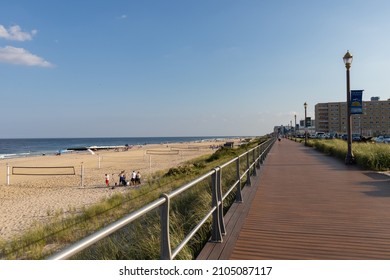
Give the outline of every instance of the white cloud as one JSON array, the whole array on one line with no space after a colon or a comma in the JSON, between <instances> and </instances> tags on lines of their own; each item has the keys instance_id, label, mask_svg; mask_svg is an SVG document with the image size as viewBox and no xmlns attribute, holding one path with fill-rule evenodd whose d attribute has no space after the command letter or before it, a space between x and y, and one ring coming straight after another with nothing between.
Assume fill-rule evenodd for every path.
<instances>
[{"instance_id":1,"label":"white cloud","mask_svg":"<svg viewBox=\"0 0 390 280\"><path fill-rule=\"evenodd\" d=\"M3 47L5 48L0 47L0 63L4 63L20 65L34 66L45 67L53 67L53 65L49 62L40 57L33 54L22 48L18 48L10 46Z\"/></svg>"},{"instance_id":2,"label":"white cloud","mask_svg":"<svg viewBox=\"0 0 390 280\"><path fill-rule=\"evenodd\" d=\"M122 15L116 17L116 19L123 20L127 19L128 16L126 14L122 14Z\"/></svg>"},{"instance_id":3,"label":"white cloud","mask_svg":"<svg viewBox=\"0 0 390 280\"><path fill-rule=\"evenodd\" d=\"M30 32L26 32L22 31L20 26L16 25L14 25L8 28L9 29L6 28L2 25L0 25L0 38L3 38L8 40L19 41L29 41L37 34L37 30L35 30L35 29Z\"/></svg>"}]
</instances>

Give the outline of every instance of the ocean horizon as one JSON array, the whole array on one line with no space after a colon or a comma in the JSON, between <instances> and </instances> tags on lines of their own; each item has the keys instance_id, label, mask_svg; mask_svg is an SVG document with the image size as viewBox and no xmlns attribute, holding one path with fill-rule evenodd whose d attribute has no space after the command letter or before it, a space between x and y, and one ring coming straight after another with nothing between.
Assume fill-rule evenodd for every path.
<instances>
[{"instance_id":1,"label":"ocean horizon","mask_svg":"<svg viewBox=\"0 0 390 280\"><path fill-rule=\"evenodd\" d=\"M0 159L5 159L9 158L55 154L61 152L82 147L101 146L131 146L153 144L189 142L201 141L215 139L222 139L243 138L246 136L193 136L191 137L102 137L76 138L0 138Z\"/></svg>"}]
</instances>

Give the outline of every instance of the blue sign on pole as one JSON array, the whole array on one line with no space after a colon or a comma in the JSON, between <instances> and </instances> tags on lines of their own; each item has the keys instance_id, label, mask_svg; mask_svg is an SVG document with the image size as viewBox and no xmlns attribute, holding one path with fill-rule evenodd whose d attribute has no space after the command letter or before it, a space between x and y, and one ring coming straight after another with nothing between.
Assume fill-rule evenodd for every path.
<instances>
[{"instance_id":1,"label":"blue sign on pole","mask_svg":"<svg viewBox=\"0 0 390 280\"><path fill-rule=\"evenodd\" d=\"M351 110L351 114L363 114L362 105L362 98L363 90L351 90L351 102L350 106Z\"/></svg>"}]
</instances>

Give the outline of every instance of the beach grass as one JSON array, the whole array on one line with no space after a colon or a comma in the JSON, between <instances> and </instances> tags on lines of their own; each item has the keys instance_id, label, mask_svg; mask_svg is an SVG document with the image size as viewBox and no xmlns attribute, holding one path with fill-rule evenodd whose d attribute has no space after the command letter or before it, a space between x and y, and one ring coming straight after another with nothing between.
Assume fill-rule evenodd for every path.
<instances>
[{"instance_id":1,"label":"beach grass","mask_svg":"<svg viewBox=\"0 0 390 280\"><path fill-rule=\"evenodd\" d=\"M352 150L357 164L363 168L370 170L377 171L386 171L390 170L390 144L376 143L353 142L352 146ZM347 152L347 142L343 140L337 139L310 139L307 143L318 150L327 154L344 160Z\"/></svg>"},{"instance_id":2,"label":"beach grass","mask_svg":"<svg viewBox=\"0 0 390 280\"><path fill-rule=\"evenodd\" d=\"M125 193L117 194L94 205L77 209L61 209L47 214L54 216L49 223L37 223L28 231L19 237L7 242L0 240L0 259L42 259L113 222L159 197L161 193L168 192L186 183L217 166L233 158L264 141L266 139L262 138L236 149L221 149L209 156L203 156L177 167L153 173L148 182L143 184L140 188L132 189ZM158 213L150 213L143 218L79 254L76 258L85 259L159 259L160 250L159 235L160 230ZM183 238L204 216L205 210L211 205L211 180L206 180L177 198L173 201L170 216L171 237L172 246L179 244ZM211 224L210 220L179 254L176 259L193 259L208 240ZM228 186L234 181L235 167L231 166L232 170L223 173L223 186ZM224 203L225 212L235 199L233 194ZM245 167L244 161L241 165L242 171Z\"/></svg>"}]
</instances>

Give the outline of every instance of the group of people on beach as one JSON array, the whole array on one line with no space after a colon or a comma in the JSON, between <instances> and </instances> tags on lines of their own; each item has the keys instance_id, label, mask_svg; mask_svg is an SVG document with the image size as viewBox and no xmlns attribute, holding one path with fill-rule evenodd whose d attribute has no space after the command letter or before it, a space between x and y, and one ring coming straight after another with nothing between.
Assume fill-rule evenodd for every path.
<instances>
[{"instance_id":1,"label":"group of people on beach","mask_svg":"<svg viewBox=\"0 0 390 280\"><path fill-rule=\"evenodd\" d=\"M133 185L131 186L140 185L141 183L141 173L138 171L132 171L130 181L127 181L126 178L125 170L122 170L119 174L119 185L128 186ZM105 174L105 183L107 187L110 187L110 176L109 174ZM112 187L113 188L118 185L115 181L114 184ZM111 175L114 177L114 174Z\"/></svg>"}]
</instances>

